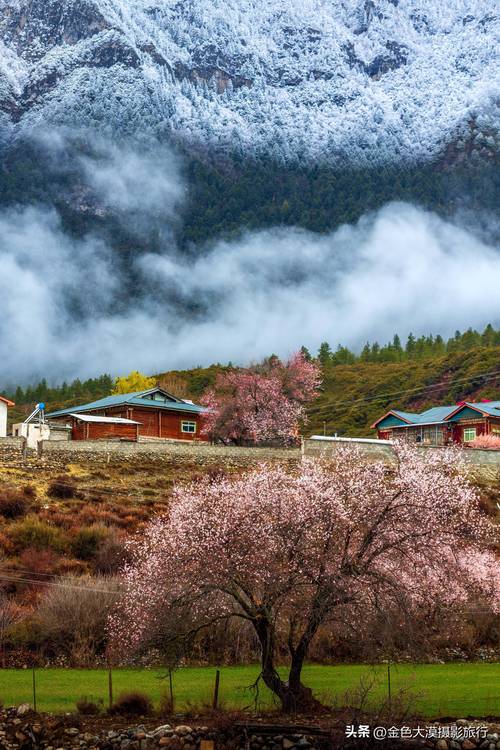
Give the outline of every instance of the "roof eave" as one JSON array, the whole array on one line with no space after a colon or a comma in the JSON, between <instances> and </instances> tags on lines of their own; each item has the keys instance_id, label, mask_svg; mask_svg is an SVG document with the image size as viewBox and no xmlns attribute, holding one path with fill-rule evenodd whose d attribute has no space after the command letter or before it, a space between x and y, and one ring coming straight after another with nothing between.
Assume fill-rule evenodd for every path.
<instances>
[{"instance_id":1,"label":"roof eave","mask_svg":"<svg viewBox=\"0 0 500 750\"><path fill-rule=\"evenodd\" d=\"M446 417L446 421L450 420L454 416L464 409L469 408L475 411L484 416L488 416L488 412L482 410L475 404L465 402L464 404L460 404L457 408Z\"/></svg>"},{"instance_id":2,"label":"roof eave","mask_svg":"<svg viewBox=\"0 0 500 750\"><path fill-rule=\"evenodd\" d=\"M374 423L371 425L371 429L376 429L379 423L389 416L393 416L405 422L409 425L415 424L400 415L396 410L391 410L386 413Z\"/></svg>"},{"instance_id":3,"label":"roof eave","mask_svg":"<svg viewBox=\"0 0 500 750\"><path fill-rule=\"evenodd\" d=\"M140 392L136 392L136 397L143 397L151 393L159 392L170 398L175 402L182 403L182 399L180 399L173 394L160 387L157 386L150 389ZM126 395L128 394L123 394Z\"/></svg>"}]
</instances>

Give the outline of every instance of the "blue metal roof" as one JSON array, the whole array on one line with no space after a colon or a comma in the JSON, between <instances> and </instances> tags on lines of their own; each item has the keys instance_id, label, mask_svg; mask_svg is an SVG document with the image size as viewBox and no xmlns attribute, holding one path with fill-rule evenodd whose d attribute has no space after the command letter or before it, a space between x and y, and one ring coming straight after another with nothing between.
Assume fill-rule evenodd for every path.
<instances>
[{"instance_id":1,"label":"blue metal roof","mask_svg":"<svg viewBox=\"0 0 500 750\"><path fill-rule=\"evenodd\" d=\"M177 411L195 413L204 413L206 409L195 404L186 403L181 400L164 402L143 397L145 393L150 393L151 389L147 391L136 392L125 394L112 395L80 406L71 407L53 412L46 415L48 418L52 418L62 416L68 416L72 414L104 409L110 407L124 405L150 407L171 411Z\"/></svg>"},{"instance_id":2,"label":"blue metal roof","mask_svg":"<svg viewBox=\"0 0 500 750\"><path fill-rule=\"evenodd\" d=\"M441 424L447 421L451 414L458 412L462 408L470 407L486 415L500 417L500 401L493 401L491 402L479 402L481 403L466 402L463 404L457 404L437 407L433 407L419 414L404 412L396 410L391 410L392 414L399 416L410 423L409 425L401 425L401 427L416 425L420 425Z\"/></svg>"},{"instance_id":3,"label":"blue metal roof","mask_svg":"<svg viewBox=\"0 0 500 750\"><path fill-rule=\"evenodd\" d=\"M405 412L398 410L391 410L391 413L398 416L404 420L410 421L411 422L415 420L418 416L418 414L414 413Z\"/></svg>"},{"instance_id":4,"label":"blue metal roof","mask_svg":"<svg viewBox=\"0 0 500 750\"><path fill-rule=\"evenodd\" d=\"M457 405L449 405L451 406L433 407L417 415L416 416L416 423L427 423L440 422L446 420L449 415L457 409Z\"/></svg>"},{"instance_id":5,"label":"blue metal roof","mask_svg":"<svg viewBox=\"0 0 500 750\"><path fill-rule=\"evenodd\" d=\"M489 415L494 416L500 416L500 401L490 401L492 402L480 403L473 404L471 403L467 404L468 406L478 408L483 412Z\"/></svg>"}]
</instances>

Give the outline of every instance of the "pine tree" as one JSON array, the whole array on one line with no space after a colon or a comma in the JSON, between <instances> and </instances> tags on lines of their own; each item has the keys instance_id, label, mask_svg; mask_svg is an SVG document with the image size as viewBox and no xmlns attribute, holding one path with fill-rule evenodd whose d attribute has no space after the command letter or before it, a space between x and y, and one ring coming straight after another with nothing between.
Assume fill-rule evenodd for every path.
<instances>
[{"instance_id":1,"label":"pine tree","mask_svg":"<svg viewBox=\"0 0 500 750\"><path fill-rule=\"evenodd\" d=\"M327 367L332 364L332 358L333 354L329 344L325 341L320 345L318 353L318 359L320 363L323 368Z\"/></svg>"},{"instance_id":2,"label":"pine tree","mask_svg":"<svg viewBox=\"0 0 500 750\"><path fill-rule=\"evenodd\" d=\"M408 359L412 359L415 355L416 341L415 336L410 332L408 336L406 345L405 349L406 353Z\"/></svg>"}]
</instances>

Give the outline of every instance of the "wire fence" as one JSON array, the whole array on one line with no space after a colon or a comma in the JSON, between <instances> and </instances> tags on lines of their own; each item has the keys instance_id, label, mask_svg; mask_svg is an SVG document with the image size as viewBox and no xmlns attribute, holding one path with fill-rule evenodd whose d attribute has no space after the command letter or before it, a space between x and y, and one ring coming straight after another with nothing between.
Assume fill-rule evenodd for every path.
<instances>
[{"instance_id":1,"label":"wire fence","mask_svg":"<svg viewBox=\"0 0 500 750\"><path fill-rule=\"evenodd\" d=\"M157 707L161 706L171 714L188 710L215 711L221 709L263 711L277 707L272 695L264 689L255 690L255 683L249 684L258 672L258 667L250 674L251 668L218 668L214 667L170 669L128 669L124 668L74 669L33 667L24 669L0 668L0 697L5 705L29 704L37 712L75 712L79 701L84 698L93 701L102 710L109 710L122 693L138 691L147 695ZM353 708L360 694L368 688L368 705L399 703L403 700L412 703L416 715L435 718L446 717L500 717L500 663L481 664L477 675L473 664L466 664L462 675L454 673L453 664L450 675L446 676L446 665L419 665L428 668L436 667L436 675L429 674L427 680L411 675L411 665L389 663L364 666L364 672L351 675L350 681L342 678L342 670L350 670L349 665L336 665L329 676L327 666L324 675L306 676L304 683L317 683L316 695L325 705L340 708ZM485 668L492 673L485 679Z\"/></svg>"}]
</instances>

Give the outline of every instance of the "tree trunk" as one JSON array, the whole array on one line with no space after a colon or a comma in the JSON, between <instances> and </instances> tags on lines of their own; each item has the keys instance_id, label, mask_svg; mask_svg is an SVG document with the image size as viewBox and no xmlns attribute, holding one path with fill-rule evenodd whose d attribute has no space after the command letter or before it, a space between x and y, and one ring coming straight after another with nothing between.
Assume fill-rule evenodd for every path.
<instances>
[{"instance_id":1,"label":"tree trunk","mask_svg":"<svg viewBox=\"0 0 500 750\"><path fill-rule=\"evenodd\" d=\"M295 713L299 711L317 710L322 705L312 696L312 691L301 683L301 673L305 656L305 652L301 650L295 653L292 660L288 681L283 681L277 672L274 662L274 629L272 623L264 617L254 621L254 625L261 645L261 675L265 684L279 700L284 713Z\"/></svg>"}]
</instances>

